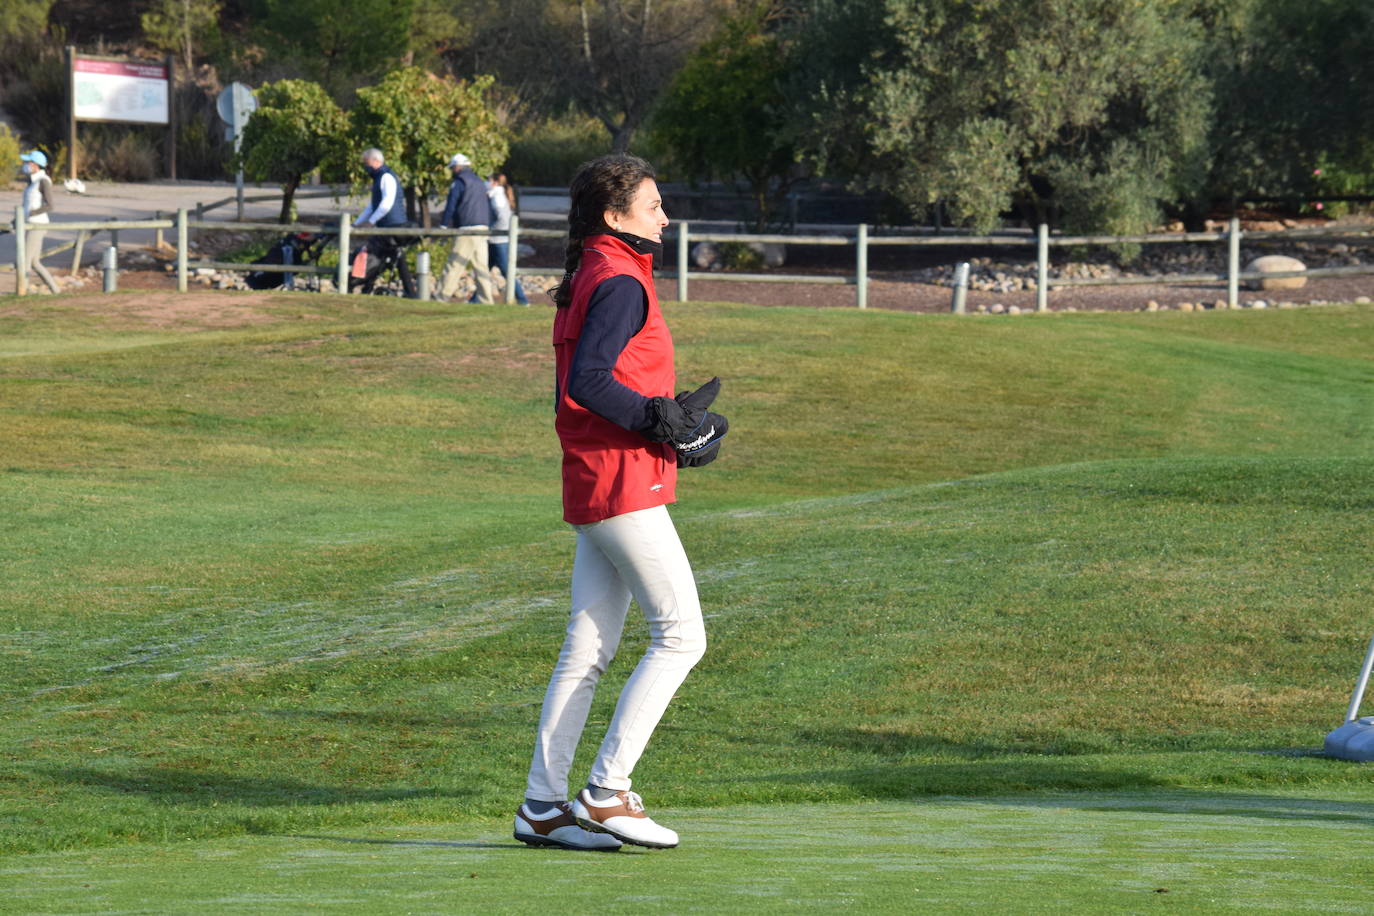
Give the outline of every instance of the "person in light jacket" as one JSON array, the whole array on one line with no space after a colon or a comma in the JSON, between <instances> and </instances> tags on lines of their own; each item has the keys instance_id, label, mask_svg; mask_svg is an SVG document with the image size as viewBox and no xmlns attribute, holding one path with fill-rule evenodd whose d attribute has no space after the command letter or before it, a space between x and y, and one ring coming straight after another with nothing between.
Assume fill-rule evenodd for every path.
<instances>
[{"instance_id":1,"label":"person in light jacket","mask_svg":"<svg viewBox=\"0 0 1374 916\"><path fill-rule=\"evenodd\" d=\"M45 227L50 223L49 214L53 208L52 182L45 171L48 160L43 152L35 150L20 156L21 170L30 182L23 193L22 202L25 223L30 227L26 230L26 263L23 267L26 273L31 270L38 274L53 293L61 292L53 277L41 262L42 251L47 232Z\"/></svg>"},{"instance_id":2,"label":"person in light jacket","mask_svg":"<svg viewBox=\"0 0 1374 916\"><path fill-rule=\"evenodd\" d=\"M516 200L513 188L504 172L496 172L491 177L488 194L492 212L491 235L488 242L489 266L494 270L499 271L508 283L512 282L509 266L509 233L511 218L516 208ZM530 304L521 283L515 278L514 296L517 302L522 305ZM475 293L472 301L476 301Z\"/></svg>"}]
</instances>

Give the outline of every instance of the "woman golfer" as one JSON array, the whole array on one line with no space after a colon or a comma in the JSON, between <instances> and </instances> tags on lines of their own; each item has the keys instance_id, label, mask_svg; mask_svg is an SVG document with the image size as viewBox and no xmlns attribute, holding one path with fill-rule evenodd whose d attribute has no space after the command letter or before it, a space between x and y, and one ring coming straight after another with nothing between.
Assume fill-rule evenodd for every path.
<instances>
[{"instance_id":1,"label":"woman golfer","mask_svg":"<svg viewBox=\"0 0 1374 916\"><path fill-rule=\"evenodd\" d=\"M564 516L577 533L571 588L571 619L543 704L525 798L515 817L515 838L530 844L601 850L617 849L622 842L658 848L677 846L678 835L647 816L639 794L630 791L632 771L673 695L705 650L705 632L692 571L666 507L674 501L677 468L703 465L715 458L727 426L724 418L707 410L720 386L715 378L695 392L675 396L674 347L655 293L652 269L667 219L650 164L630 155L609 155L584 164L570 186L569 238L563 283L555 290L556 430L561 442ZM650 645L626 683L584 788L569 802L569 772L598 681L616 652L632 597L638 604L650 629Z\"/></svg>"}]
</instances>

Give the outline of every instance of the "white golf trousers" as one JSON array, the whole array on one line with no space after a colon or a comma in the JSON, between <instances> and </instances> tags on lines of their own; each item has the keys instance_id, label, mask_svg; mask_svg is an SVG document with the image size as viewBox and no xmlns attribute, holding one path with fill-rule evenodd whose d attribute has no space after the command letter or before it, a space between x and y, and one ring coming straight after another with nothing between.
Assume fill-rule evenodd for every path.
<instances>
[{"instance_id":1,"label":"white golf trousers","mask_svg":"<svg viewBox=\"0 0 1374 916\"><path fill-rule=\"evenodd\" d=\"M692 569L665 506L627 513L594 524L576 525L577 543L572 579L571 616L563 646L545 695L527 787L527 798L548 801L568 800L568 776L598 681L617 650L632 596L639 604L649 628L650 644L622 690L606 735L595 758L588 782L609 789L630 789L630 775L675 692L706 649L705 631Z\"/></svg>"}]
</instances>

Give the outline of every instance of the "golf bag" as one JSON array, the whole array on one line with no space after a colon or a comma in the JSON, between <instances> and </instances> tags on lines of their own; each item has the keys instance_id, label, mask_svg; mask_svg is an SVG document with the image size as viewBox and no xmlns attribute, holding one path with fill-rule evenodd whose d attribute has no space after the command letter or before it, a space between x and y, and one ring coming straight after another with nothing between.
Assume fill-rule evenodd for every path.
<instances>
[{"instance_id":1,"label":"golf bag","mask_svg":"<svg viewBox=\"0 0 1374 916\"><path fill-rule=\"evenodd\" d=\"M262 258L258 259L252 263L278 265L301 264L310 262L313 258L318 237L308 233L293 233L278 239ZM255 271L245 274L245 282L248 287L255 290L267 290L282 287L287 273L273 271Z\"/></svg>"},{"instance_id":2,"label":"golf bag","mask_svg":"<svg viewBox=\"0 0 1374 916\"><path fill-rule=\"evenodd\" d=\"M373 236L366 245L354 250L350 258L349 290L367 294L402 295L408 298L415 298L417 294L416 286L406 258L406 249L419 242L417 238L398 239L385 236ZM395 280L399 280L400 289L396 288Z\"/></svg>"}]
</instances>

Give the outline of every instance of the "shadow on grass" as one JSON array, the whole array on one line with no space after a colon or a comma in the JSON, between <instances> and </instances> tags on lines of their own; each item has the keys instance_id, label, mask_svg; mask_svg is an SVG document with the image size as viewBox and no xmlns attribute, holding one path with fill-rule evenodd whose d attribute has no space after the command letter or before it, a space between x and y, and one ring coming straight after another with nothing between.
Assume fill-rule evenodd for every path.
<instances>
[{"instance_id":1,"label":"shadow on grass","mask_svg":"<svg viewBox=\"0 0 1374 916\"><path fill-rule=\"evenodd\" d=\"M86 767L34 768L36 772L54 781L78 785L111 793L146 796L164 804L209 805L229 802L258 807L341 804L397 801L428 798L454 798L470 795L470 792L424 788L359 788L319 785L294 779L239 776L217 771L162 768L149 768L109 771Z\"/></svg>"},{"instance_id":2,"label":"shadow on grass","mask_svg":"<svg viewBox=\"0 0 1374 916\"><path fill-rule=\"evenodd\" d=\"M458 848L468 848L519 851L530 848L524 844L515 842L497 843L427 840L384 839L360 837L347 837L318 834L285 834L284 839L299 839L339 843L391 846Z\"/></svg>"},{"instance_id":3,"label":"shadow on grass","mask_svg":"<svg viewBox=\"0 0 1374 916\"><path fill-rule=\"evenodd\" d=\"M1007 797L1062 792L1080 793L1109 792L1184 793L1190 799L1205 797L1208 790L1188 788L1199 784L1254 789L1294 789L1328 773L1325 768L1344 766L1311 748L1272 749L1198 746L1189 748L1109 749L1067 741L1046 745L1010 745L991 742L959 742L939 737L891 732L838 728L797 732L793 737L817 747L867 752L878 760L870 766L801 770L738 776L734 782L805 787L841 786L862 797L874 799L914 799L933 796ZM1361 820L1374 815L1373 804L1354 816ZM1214 797L1229 800L1244 797L1218 790Z\"/></svg>"},{"instance_id":4,"label":"shadow on grass","mask_svg":"<svg viewBox=\"0 0 1374 916\"><path fill-rule=\"evenodd\" d=\"M1267 820L1336 822L1364 826L1374 825L1374 803L1252 794L1233 794L1208 790L1175 789L1146 795L1100 798L1091 794L1011 797L986 800L999 805L1033 808L1072 808L1085 811L1108 812L1136 812L1198 816L1254 818Z\"/></svg>"}]
</instances>

